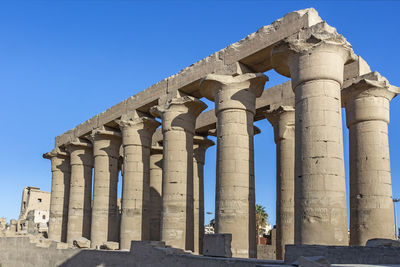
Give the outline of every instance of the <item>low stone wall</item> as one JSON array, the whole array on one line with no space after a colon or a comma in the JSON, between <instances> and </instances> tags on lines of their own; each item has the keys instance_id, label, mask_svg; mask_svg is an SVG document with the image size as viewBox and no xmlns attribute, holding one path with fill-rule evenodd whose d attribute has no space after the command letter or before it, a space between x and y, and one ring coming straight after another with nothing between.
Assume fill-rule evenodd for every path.
<instances>
[{"instance_id":1,"label":"low stone wall","mask_svg":"<svg viewBox=\"0 0 400 267\"><path fill-rule=\"evenodd\" d=\"M61 249L63 243L58 243L45 240L36 240L34 244L28 237L5 237L0 239L0 267L9 267L22 266L26 267L35 266L72 266L76 267L103 266L182 266L201 267L199 266L215 267L219 266L240 267L253 267L266 265L268 266L283 263L279 261L266 261L251 259L227 258L209 257L194 255L178 249L167 247L161 242L132 242L131 251L113 251L67 248Z\"/></svg>"},{"instance_id":2,"label":"low stone wall","mask_svg":"<svg viewBox=\"0 0 400 267\"><path fill-rule=\"evenodd\" d=\"M316 256L324 256L332 264L400 264L400 247L377 247L355 246L332 246L310 245L285 245L285 263L289 264L295 261L301 256L307 257Z\"/></svg>"},{"instance_id":3,"label":"low stone wall","mask_svg":"<svg viewBox=\"0 0 400 267\"><path fill-rule=\"evenodd\" d=\"M276 246L274 245L258 245L257 248L257 257L258 259L269 260L276 260Z\"/></svg>"}]
</instances>

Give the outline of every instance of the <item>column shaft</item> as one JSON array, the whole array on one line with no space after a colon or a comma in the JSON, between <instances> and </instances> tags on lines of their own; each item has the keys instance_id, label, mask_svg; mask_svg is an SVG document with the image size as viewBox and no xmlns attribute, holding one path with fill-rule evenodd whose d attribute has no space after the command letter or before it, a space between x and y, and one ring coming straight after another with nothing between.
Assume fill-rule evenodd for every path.
<instances>
[{"instance_id":1,"label":"column shaft","mask_svg":"<svg viewBox=\"0 0 400 267\"><path fill-rule=\"evenodd\" d=\"M157 241L161 241L161 231L160 233L161 224L162 197L162 147L152 147L151 151L150 162L150 217L149 221L150 227L150 240Z\"/></svg>"},{"instance_id":2,"label":"column shaft","mask_svg":"<svg viewBox=\"0 0 400 267\"><path fill-rule=\"evenodd\" d=\"M204 103L192 97L184 96L169 101L164 105L160 105L153 111L162 117L163 141L163 177L162 200L163 205L162 212L162 229L161 231L162 239L168 245L178 248L194 251L193 192L193 138L196 118L206 106Z\"/></svg>"},{"instance_id":3,"label":"column shaft","mask_svg":"<svg viewBox=\"0 0 400 267\"><path fill-rule=\"evenodd\" d=\"M152 137L155 130L159 125L158 121L145 117L139 117L136 115L131 118L127 118L123 117L119 122L122 133L124 159L123 170L122 206L120 239L121 243L120 249L130 249L131 241L149 240L150 236L149 219L149 206L150 196L149 179L150 149Z\"/></svg>"},{"instance_id":4,"label":"column shaft","mask_svg":"<svg viewBox=\"0 0 400 267\"><path fill-rule=\"evenodd\" d=\"M343 147L341 108L341 88L343 81L343 71L345 63L355 58L350 45L336 30L325 23L321 22L299 33L287 38L272 50L274 68L280 73L291 77L293 90L295 94L295 244L348 245L348 232Z\"/></svg>"},{"instance_id":5,"label":"column shaft","mask_svg":"<svg viewBox=\"0 0 400 267\"><path fill-rule=\"evenodd\" d=\"M119 168L118 163L119 153L121 142L120 134L113 131L99 130L95 130L92 135L94 162L94 175L93 198L91 234L91 247L94 248L101 246L104 242L111 241L117 242L119 238L118 227L117 189Z\"/></svg>"},{"instance_id":6,"label":"column shaft","mask_svg":"<svg viewBox=\"0 0 400 267\"><path fill-rule=\"evenodd\" d=\"M215 102L215 110L217 118L217 167L215 216L217 233L232 233L232 255L236 257L256 257L256 240L254 166L254 145L253 141L254 131L253 125L255 110L255 99L261 95L267 77L262 74L245 74L234 77L225 75L208 75L202 80L201 89L202 95Z\"/></svg>"},{"instance_id":7,"label":"column shaft","mask_svg":"<svg viewBox=\"0 0 400 267\"><path fill-rule=\"evenodd\" d=\"M204 171L205 157L206 149L214 144L214 142L202 136L195 136L194 140L193 159L193 189L194 211L194 252L198 254L202 254L203 248L204 226Z\"/></svg>"},{"instance_id":8,"label":"column shaft","mask_svg":"<svg viewBox=\"0 0 400 267\"><path fill-rule=\"evenodd\" d=\"M51 159L52 182L51 189L50 209L50 213L48 235L49 239L61 242L66 242L67 234L68 211L70 178L70 160L66 153L54 150L43 155L44 158Z\"/></svg>"},{"instance_id":9,"label":"column shaft","mask_svg":"<svg viewBox=\"0 0 400 267\"><path fill-rule=\"evenodd\" d=\"M93 159L92 146L87 142L78 140L67 145L67 149L70 153L71 173L70 193L69 202L68 221L67 242L70 244L79 237L84 237L90 240L91 214L92 184L92 177Z\"/></svg>"},{"instance_id":10,"label":"column shaft","mask_svg":"<svg viewBox=\"0 0 400 267\"><path fill-rule=\"evenodd\" d=\"M295 112L293 107L280 107L267 113L267 119L270 121L274 128L275 141L276 145L276 172L277 186L276 190L277 194L276 205L276 257L281 260L284 259L285 245L290 244L294 244L294 175L295 139Z\"/></svg>"},{"instance_id":11,"label":"column shaft","mask_svg":"<svg viewBox=\"0 0 400 267\"><path fill-rule=\"evenodd\" d=\"M364 75L358 80L343 90L343 94L346 99L346 109L347 125L349 129L350 167L350 245L364 246L369 239L378 238L395 239L390 162L388 134L389 112L389 102L399 92L398 88L389 86L387 80L375 73Z\"/></svg>"}]
</instances>

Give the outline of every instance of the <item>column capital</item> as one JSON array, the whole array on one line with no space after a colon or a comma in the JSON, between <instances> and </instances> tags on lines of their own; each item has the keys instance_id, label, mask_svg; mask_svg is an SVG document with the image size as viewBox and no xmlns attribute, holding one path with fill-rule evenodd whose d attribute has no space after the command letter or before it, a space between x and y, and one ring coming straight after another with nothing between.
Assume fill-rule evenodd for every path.
<instances>
[{"instance_id":1,"label":"column capital","mask_svg":"<svg viewBox=\"0 0 400 267\"><path fill-rule=\"evenodd\" d=\"M346 123L348 128L355 123L366 121L380 120L389 123L389 108L391 99L400 93L400 88L389 84L388 80L377 72L372 72L347 81L346 81L342 90L342 102L346 109Z\"/></svg>"},{"instance_id":2,"label":"column capital","mask_svg":"<svg viewBox=\"0 0 400 267\"><path fill-rule=\"evenodd\" d=\"M122 140L124 146L129 145L135 145L150 146L152 136L155 131L160 124L159 122L152 118L143 114L136 112L133 113L125 114L120 119L115 121L118 123L122 133Z\"/></svg>"},{"instance_id":3,"label":"column capital","mask_svg":"<svg viewBox=\"0 0 400 267\"><path fill-rule=\"evenodd\" d=\"M74 165L80 165L93 166L93 159L92 148L93 146L90 141L87 140L82 138L76 138L65 144L66 151L69 153L70 157L70 162L71 166Z\"/></svg>"},{"instance_id":4,"label":"column capital","mask_svg":"<svg viewBox=\"0 0 400 267\"><path fill-rule=\"evenodd\" d=\"M207 106L205 103L194 97L182 94L183 96L170 99L166 100L165 102L151 108L150 111L151 114L162 119L162 131L164 132L172 130L182 131L186 131L194 134L195 128L195 122L197 117Z\"/></svg>"},{"instance_id":5,"label":"column capital","mask_svg":"<svg viewBox=\"0 0 400 267\"><path fill-rule=\"evenodd\" d=\"M148 129L151 131L154 127L154 131L161 124L153 118L145 115L146 114L137 111L131 113L125 114L121 116L121 119L116 120L116 122L119 126L121 130L122 131L127 128L144 129Z\"/></svg>"},{"instance_id":6,"label":"column capital","mask_svg":"<svg viewBox=\"0 0 400 267\"><path fill-rule=\"evenodd\" d=\"M295 124L295 111L294 107L290 106L273 106L268 110L264 112L266 119L270 122L274 129L274 138L275 144L281 140L289 139L294 138Z\"/></svg>"},{"instance_id":7,"label":"column capital","mask_svg":"<svg viewBox=\"0 0 400 267\"><path fill-rule=\"evenodd\" d=\"M163 147L161 146L155 145L154 147L154 144L151 148L151 155L159 154L163 154Z\"/></svg>"},{"instance_id":8,"label":"column capital","mask_svg":"<svg viewBox=\"0 0 400 267\"><path fill-rule=\"evenodd\" d=\"M118 159L120 155L121 136L121 132L111 128L103 126L93 130L86 138L92 142L93 146L93 153L94 157L99 156L107 156ZM118 146L118 150L116 147L114 146Z\"/></svg>"},{"instance_id":9,"label":"column capital","mask_svg":"<svg viewBox=\"0 0 400 267\"><path fill-rule=\"evenodd\" d=\"M74 139L65 144L66 151L69 152L73 149L78 148L91 148L92 146L91 142L85 139L81 138L74 138Z\"/></svg>"},{"instance_id":10,"label":"column capital","mask_svg":"<svg viewBox=\"0 0 400 267\"><path fill-rule=\"evenodd\" d=\"M385 77L381 76L378 72L374 71L345 81L343 85L342 91L342 101L344 104L344 106L349 102L357 98L368 97L374 96L375 97L383 97L389 101L400 93L400 88L392 85L389 82Z\"/></svg>"},{"instance_id":11,"label":"column capital","mask_svg":"<svg viewBox=\"0 0 400 267\"><path fill-rule=\"evenodd\" d=\"M342 35L337 33L336 29L330 26L325 22L321 22L310 27L303 29L299 32L282 40L271 51L271 59L274 69L279 73L287 77L292 77L292 87L296 88L298 84L311 80L322 79L334 80L341 84L343 83L343 72L344 64L357 60L352 47Z\"/></svg>"},{"instance_id":12,"label":"column capital","mask_svg":"<svg viewBox=\"0 0 400 267\"><path fill-rule=\"evenodd\" d=\"M268 77L262 73L247 73L235 76L227 75L209 74L202 79L200 83L200 94L210 100L215 102L216 106L215 110L216 114L222 110L229 109L238 109L247 110L255 114L255 109L254 104L255 98L260 97L264 89L264 85L268 81Z\"/></svg>"},{"instance_id":13,"label":"column capital","mask_svg":"<svg viewBox=\"0 0 400 267\"><path fill-rule=\"evenodd\" d=\"M216 144L215 143L215 142L209 139L205 136L195 135L193 138L193 143L195 147L200 147L206 149Z\"/></svg>"},{"instance_id":14,"label":"column capital","mask_svg":"<svg viewBox=\"0 0 400 267\"><path fill-rule=\"evenodd\" d=\"M51 159L55 157L63 159L69 157L68 153L65 152L60 150L61 149L57 147L55 148L49 152L43 154L42 157L46 159Z\"/></svg>"},{"instance_id":15,"label":"column capital","mask_svg":"<svg viewBox=\"0 0 400 267\"><path fill-rule=\"evenodd\" d=\"M294 107L292 106L271 106L270 108L263 112L267 120L275 127L281 120L282 115L288 113L294 113L295 111Z\"/></svg>"},{"instance_id":16,"label":"column capital","mask_svg":"<svg viewBox=\"0 0 400 267\"><path fill-rule=\"evenodd\" d=\"M92 132L88 135L84 137L86 138L92 142L92 143L98 139L105 139L103 138L110 139L114 138L117 139L121 139L122 136L120 132L116 130L106 126L102 126L92 130Z\"/></svg>"}]
</instances>

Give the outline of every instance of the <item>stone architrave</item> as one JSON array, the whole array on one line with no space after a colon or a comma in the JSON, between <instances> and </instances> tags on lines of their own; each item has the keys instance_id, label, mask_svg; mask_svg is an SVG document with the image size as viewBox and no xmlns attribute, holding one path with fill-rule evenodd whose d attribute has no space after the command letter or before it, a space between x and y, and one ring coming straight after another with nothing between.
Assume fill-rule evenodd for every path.
<instances>
[{"instance_id":1,"label":"stone architrave","mask_svg":"<svg viewBox=\"0 0 400 267\"><path fill-rule=\"evenodd\" d=\"M380 238L395 239L390 162L388 133L389 109L391 99L400 93L400 88L388 84L390 83L376 71L345 82L342 95L346 110L347 126L349 130L350 164L350 245L359 246L364 246L369 239Z\"/></svg>"},{"instance_id":2,"label":"stone architrave","mask_svg":"<svg viewBox=\"0 0 400 267\"><path fill-rule=\"evenodd\" d=\"M150 209L149 220L150 236L150 240L155 241L161 241L161 234L160 230L161 226L162 197L162 157L163 151L162 146L151 146L150 157Z\"/></svg>"},{"instance_id":3,"label":"stone architrave","mask_svg":"<svg viewBox=\"0 0 400 267\"><path fill-rule=\"evenodd\" d=\"M81 237L90 239L91 215L92 185L93 154L92 145L89 141L82 139L77 139L65 145L66 149L70 156L71 174L68 219L67 242L72 245L74 241Z\"/></svg>"},{"instance_id":4,"label":"stone architrave","mask_svg":"<svg viewBox=\"0 0 400 267\"><path fill-rule=\"evenodd\" d=\"M49 223L48 234L48 238L60 242L66 242L67 234L68 209L69 199L70 175L71 177L70 166L70 160L68 154L62 151L57 147L50 152L43 154L43 158L49 159L51 160L52 182L51 188L50 209Z\"/></svg>"},{"instance_id":5,"label":"stone architrave","mask_svg":"<svg viewBox=\"0 0 400 267\"><path fill-rule=\"evenodd\" d=\"M356 59L351 46L342 35L338 34L336 29L322 22L302 30L298 33L285 39L276 45L272 51L272 64L277 72L291 78L292 87L295 94L295 235L295 244L344 245L348 245L348 236L343 146L341 107L341 87L343 83L344 64Z\"/></svg>"},{"instance_id":6,"label":"stone architrave","mask_svg":"<svg viewBox=\"0 0 400 267\"><path fill-rule=\"evenodd\" d=\"M178 96L152 108L152 113L162 118L163 146L163 165L162 214L161 239L171 246L177 248L194 251L193 194L193 137L195 133L195 124L197 116L208 106L194 97L183 95Z\"/></svg>"},{"instance_id":7,"label":"stone architrave","mask_svg":"<svg viewBox=\"0 0 400 267\"><path fill-rule=\"evenodd\" d=\"M217 165L215 218L216 222L216 233L223 234L232 234L232 255L235 257L256 258L256 241L254 165L254 145L253 141L254 131L253 125L255 112L255 104L256 98L261 96L265 83L269 79L262 73L248 73L236 76L210 74L201 80L200 93L210 100L215 102L215 113L217 117Z\"/></svg>"},{"instance_id":8,"label":"stone architrave","mask_svg":"<svg viewBox=\"0 0 400 267\"><path fill-rule=\"evenodd\" d=\"M194 217L194 252L198 254L203 254L204 221L204 176L205 154L207 149L215 144L212 140L210 140L203 136L194 136L193 159L193 183Z\"/></svg>"},{"instance_id":9,"label":"stone architrave","mask_svg":"<svg viewBox=\"0 0 400 267\"><path fill-rule=\"evenodd\" d=\"M121 225L120 234L120 249L130 249L132 240L141 241L150 239L149 216L150 192L149 184L150 158L150 150L153 132L161 124L152 118L140 115L137 111L135 113L124 115L116 122L119 124L122 134L123 158L123 170L122 201Z\"/></svg>"},{"instance_id":10,"label":"stone architrave","mask_svg":"<svg viewBox=\"0 0 400 267\"><path fill-rule=\"evenodd\" d=\"M91 240L91 248L98 248L106 242L119 240L118 225L117 187L118 183L118 178L119 166L118 162L121 143L121 133L112 129L106 129L103 127L93 131L89 137L93 144L94 166L93 204L92 209Z\"/></svg>"},{"instance_id":11,"label":"stone architrave","mask_svg":"<svg viewBox=\"0 0 400 267\"><path fill-rule=\"evenodd\" d=\"M276 258L283 261L284 257L285 245L294 244L294 171L295 165L294 161L295 155L295 111L293 107L289 106L280 106L266 111L266 117L273 127L274 131L274 140L276 144L276 194Z\"/></svg>"}]
</instances>

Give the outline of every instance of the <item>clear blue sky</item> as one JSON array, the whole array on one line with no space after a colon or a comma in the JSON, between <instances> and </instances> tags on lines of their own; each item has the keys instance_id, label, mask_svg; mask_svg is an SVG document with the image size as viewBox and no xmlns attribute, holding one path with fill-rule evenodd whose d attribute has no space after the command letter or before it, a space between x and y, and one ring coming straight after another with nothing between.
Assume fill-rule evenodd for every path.
<instances>
[{"instance_id":1,"label":"clear blue sky","mask_svg":"<svg viewBox=\"0 0 400 267\"><path fill-rule=\"evenodd\" d=\"M51 186L50 161L43 159L41 155L53 148L55 137L128 97L240 39L292 11L310 7L316 8L322 18L344 35L353 46L356 53L360 55L376 70L389 79L392 84L400 86L400 30L400 2L394 1L302 1L197 1L34 1L10 1L0 1L0 87L1 97L0 114L2 125L0 133L0 216L5 216L9 219L18 217L23 186L36 186L49 191ZM265 206L270 216L270 222L275 223L275 148L272 129L267 120L255 123L263 132L255 137L256 191L257 202ZM400 139L400 132L400 97L391 101L391 123L389 129L390 135L393 192L395 197L400 197ZM205 175L206 211L214 211L215 161L215 146L208 151ZM270 78L267 87L281 83L287 79L268 71ZM348 134L346 129L344 135L346 157L348 157ZM346 177L350 171L346 163ZM212 217L207 215L206 222Z\"/></svg>"}]
</instances>

